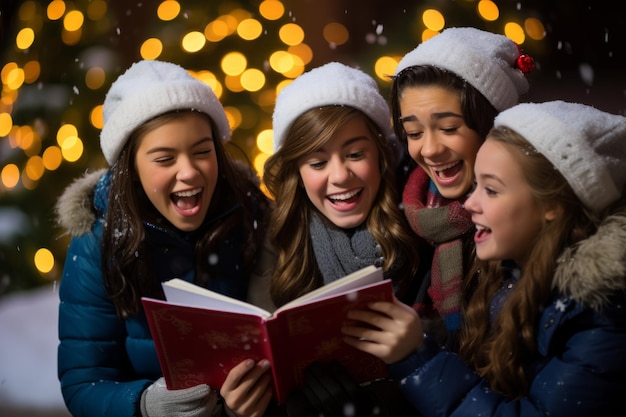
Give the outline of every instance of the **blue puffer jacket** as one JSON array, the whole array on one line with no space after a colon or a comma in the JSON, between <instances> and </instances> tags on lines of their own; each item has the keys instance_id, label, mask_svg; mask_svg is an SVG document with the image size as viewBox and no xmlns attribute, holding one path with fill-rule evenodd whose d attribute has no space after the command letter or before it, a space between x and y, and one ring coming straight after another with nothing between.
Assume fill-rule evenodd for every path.
<instances>
[{"instance_id":1,"label":"blue puffer jacket","mask_svg":"<svg viewBox=\"0 0 626 417\"><path fill-rule=\"evenodd\" d=\"M60 287L58 373L65 402L73 416L113 416L120 417L140 415L138 404L143 390L161 376L159 363L144 313L118 320L114 305L106 295L101 268L101 242L107 202L108 176L99 171L82 178L66 189L57 206L60 224L67 228L72 237L66 258ZM194 240L192 235L176 233L145 223L147 240L160 250L154 254L152 270L161 282L176 277L192 281L194 277ZM254 300L248 293L248 275L244 269L236 266L244 264L234 238L225 243L218 254L220 274L227 279L208 285L210 289L240 299ZM270 260L263 267L270 265Z\"/></svg>"},{"instance_id":2,"label":"blue puffer jacket","mask_svg":"<svg viewBox=\"0 0 626 417\"><path fill-rule=\"evenodd\" d=\"M441 416L507 416L546 416L555 417L626 416L626 209L620 213L606 218L596 234L585 241L575 250L571 247L561 257L555 277L555 293L559 294L544 311L537 326L537 346L541 358L531 365L532 380L529 393L525 398L513 401L489 389L488 384L453 353L441 352L430 339L416 353L402 361L390 366L390 371L411 403L426 417Z\"/></svg>"}]
</instances>

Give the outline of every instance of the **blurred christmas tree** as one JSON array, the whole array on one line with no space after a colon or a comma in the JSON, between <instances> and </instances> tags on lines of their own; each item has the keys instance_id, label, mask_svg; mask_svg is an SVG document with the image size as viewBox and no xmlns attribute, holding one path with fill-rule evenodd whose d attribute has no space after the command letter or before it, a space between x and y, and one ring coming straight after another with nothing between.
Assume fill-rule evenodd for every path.
<instances>
[{"instance_id":1,"label":"blurred christmas tree","mask_svg":"<svg viewBox=\"0 0 626 417\"><path fill-rule=\"evenodd\" d=\"M581 20L587 11L582 4L574 13L570 3L562 0L556 16L541 2L486 1L408 0L369 1L357 0L242 0L220 1L196 0L117 0L31 1L3 0L0 6L1 99L0 104L0 294L60 280L68 239L54 224L54 204L61 191L84 171L106 166L99 149L99 131L102 125L100 106L111 81L138 59L157 59L179 63L212 87L227 110L233 132L231 151L236 157L249 160L261 174L263 162L271 151L271 114L276 94L285 83L312 67L334 60L360 67L377 78L384 95L388 93L388 74L392 74L400 57L424 39L449 26L473 26L508 35L534 56L540 67L561 70L542 57L571 57L581 50L569 43L562 49L556 41L545 43L555 26L572 27L563 20ZM574 31L586 47L589 32L600 37L595 28ZM610 25L626 27L612 16ZM595 47L591 51L604 57L608 54Z\"/></svg>"},{"instance_id":2,"label":"blurred christmas tree","mask_svg":"<svg viewBox=\"0 0 626 417\"><path fill-rule=\"evenodd\" d=\"M358 30L372 32L371 53L383 54L384 44L376 43L375 6L363 15L363 7L355 7L364 23L349 29L338 21L347 16L331 3L318 5L314 2L296 2L295 8L277 0L253 1L106 1L100 0L10 1L2 0L2 101L0 105L0 236L0 293L33 287L48 281L60 279L68 239L54 223L54 204L63 188L85 171L105 166L99 147L99 131L102 125L101 104L112 81L135 61L141 59L157 59L179 63L211 86L226 107L233 133L230 150L237 157L249 160L260 171L267 152L271 151L271 114L276 93L283 83L304 72L307 67L334 59L343 59L355 51L357 42L348 40ZM311 24L324 21L315 34L327 53L321 52L315 56L297 16L306 16ZM337 21L328 18L330 14L338 15ZM357 57L351 56L352 64L357 64Z\"/></svg>"}]
</instances>

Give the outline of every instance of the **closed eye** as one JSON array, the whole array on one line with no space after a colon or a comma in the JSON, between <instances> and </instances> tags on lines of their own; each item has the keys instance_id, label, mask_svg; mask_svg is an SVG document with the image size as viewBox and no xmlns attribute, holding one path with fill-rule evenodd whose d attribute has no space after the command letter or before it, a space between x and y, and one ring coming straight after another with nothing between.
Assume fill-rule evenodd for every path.
<instances>
[{"instance_id":1,"label":"closed eye","mask_svg":"<svg viewBox=\"0 0 626 417\"><path fill-rule=\"evenodd\" d=\"M364 152L362 151L358 151L360 152L353 152L348 154L347 157L349 159L354 160L358 160L364 157Z\"/></svg>"},{"instance_id":2,"label":"closed eye","mask_svg":"<svg viewBox=\"0 0 626 417\"><path fill-rule=\"evenodd\" d=\"M317 170L321 169L326 165L326 161L320 161L316 162L311 162L307 164L313 169Z\"/></svg>"},{"instance_id":3,"label":"closed eye","mask_svg":"<svg viewBox=\"0 0 626 417\"><path fill-rule=\"evenodd\" d=\"M211 148L206 148L208 149L203 149L196 152L194 153L197 155L204 156L202 155L207 155L213 152L213 149Z\"/></svg>"},{"instance_id":4,"label":"closed eye","mask_svg":"<svg viewBox=\"0 0 626 417\"><path fill-rule=\"evenodd\" d=\"M494 190L488 187L484 187L485 193L486 195L491 196L496 196L498 193Z\"/></svg>"},{"instance_id":5,"label":"closed eye","mask_svg":"<svg viewBox=\"0 0 626 417\"><path fill-rule=\"evenodd\" d=\"M414 140L420 139L423 135L423 132L405 132L406 134L407 139Z\"/></svg>"},{"instance_id":6,"label":"closed eye","mask_svg":"<svg viewBox=\"0 0 626 417\"><path fill-rule=\"evenodd\" d=\"M453 134L457 132L459 128L455 126L455 127L442 128L441 130L446 134Z\"/></svg>"}]
</instances>

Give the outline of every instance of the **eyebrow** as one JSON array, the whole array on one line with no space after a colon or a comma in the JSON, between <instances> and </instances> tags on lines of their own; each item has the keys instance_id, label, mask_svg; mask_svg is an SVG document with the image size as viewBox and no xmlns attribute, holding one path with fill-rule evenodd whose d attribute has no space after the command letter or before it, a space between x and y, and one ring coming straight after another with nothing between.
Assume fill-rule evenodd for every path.
<instances>
[{"instance_id":1,"label":"eyebrow","mask_svg":"<svg viewBox=\"0 0 626 417\"><path fill-rule=\"evenodd\" d=\"M171 151L175 148L174 147L170 147L162 146L163 147L158 147L149 149L146 153L147 154L151 154L161 152L166 152ZM208 137L206 137L202 138L193 144L191 147L192 148L196 147L208 142L214 142L214 138L206 136Z\"/></svg>"},{"instance_id":2,"label":"eyebrow","mask_svg":"<svg viewBox=\"0 0 626 417\"><path fill-rule=\"evenodd\" d=\"M485 174L478 175L477 178L480 178L484 180L486 179L490 179L495 181L503 185L505 185L503 181L499 177L494 174L488 173L483 173Z\"/></svg>"},{"instance_id":3,"label":"eyebrow","mask_svg":"<svg viewBox=\"0 0 626 417\"><path fill-rule=\"evenodd\" d=\"M437 113L433 113L430 118L437 120L450 117L460 118L464 117L460 114L459 114L452 112L441 112ZM414 115L410 115L405 117L401 117L398 119L400 123L402 123L414 121L419 121L419 119Z\"/></svg>"}]
</instances>

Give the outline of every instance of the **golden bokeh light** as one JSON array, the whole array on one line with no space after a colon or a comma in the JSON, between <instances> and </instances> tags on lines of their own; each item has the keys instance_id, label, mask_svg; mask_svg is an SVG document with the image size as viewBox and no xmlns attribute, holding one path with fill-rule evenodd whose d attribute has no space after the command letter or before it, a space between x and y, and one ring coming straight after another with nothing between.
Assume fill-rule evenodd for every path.
<instances>
[{"instance_id":1,"label":"golden bokeh light","mask_svg":"<svg viewBox=\"0 0 626 417\"><path fill-rule=\"evenodd\" d=\"M487 21L496 21L499 17L499 9L497 5L491 0L479 0L477 7L478 15L483 19Z\"/></svg>"},{"instance_id":2,"label":"golden bokeh light","mask_svg":"<svg viewBox=\"0 0 626 417\"><path fill-rule=\"evenodd\" d=\"M214 74L210 71L206 70L202 70L191 74L196 78L208 85L212 90L218 99L223 95L223 89L222 85Z\"/></svg>"},{"instance_id":3,"label":"golden bokeh light","mask_svg":"<svg viewBox=\"0 0 626 417\"><path fill-rule=\"evenodd\" d=\"M291 54L299 57L302 61L303 65L307 64L312 60L313 56L313 51L306 43L301 43L297 45L289 46L287 51Z\"/></svg>"},{"instance_id":4,"label":"golden bokeh light","mask_svg":"<svg viewBox=\"0 0 626 417\"><path fill-rule=\"evenodd\" d=\"M13 127L13 122L12 117L10 113L2 112L4 113L0 113L0 137L4 137L8 135L11 131Z\"/></svg>"},{"instance_id":5,"label":"golden bokeh light","mask_svg":"<svg viewBox=\"0 0 626 417\"><path fill-rule=\"evenodd\" d=\"M374 72L379 79L387 82L391 82L391 78L394 74L397 67L398 61L391 57L387 56L383 56L376 60L374 68Z\"/></svg>"},{"instance_id":6,"label":"golden bokeh light","mask_svg":"<svg viewBox=\"0 0 626 417\"><path fill-rule=\"evenodd\" d=\"M275 93L276 95L280 94L281 90L292 82L294 81L291 79L287 80L284 80L278 83L275 89Z\"/></svg>"},{"instance_id":7,"label":"golden bokeh light","mask_svg":"<svg viewBox=\"0 0 626 417\"><path fill-rule=\"evenodd\" d=\"M21 50L25 50L31 47L35 39L35 34L32 28L24 28L19 31L16 37L16 44L17 48Z\"/></svg>"},{"instance_id":8,"label":"golden bokeh light","mask_svg":"<svg viewBox=\"0 0 626 417\"><path fill-rule=\"evenodd\" d=\"M103 127L103 106L101 105L97 105L97 106L93 108L91 112L89 114L89 118L90 122L94 127L98 129L102 129ZM58 140L57 143L59 143Z\"/></svg>"},{"instance_id":9,"label":"golden bokeh light","mask_svg":"<svg viewBox=\"0 0 626 417\"><path fill-rule=\"evenodd\" d=\"M280 1L274 0L265 0L260 3L259 8L259 12L265 19L270 20L277 20L283 16L285 10L283 5Z\"/></svg>"},{"instance_id":10,"label":"golden bokeh light","mask_svg":"<svg viewBox=\"0 0 626 417\"><path fill-rule=\"evenodd\" d=\"M64 142L69 138L74 137L74 138L78 136L78 132L76 127L70 123L66 123L59 128L56 135L57 144L62 148L64 147Z\"/></svg>"},{"instance_id":11,"label":"golden bokeh light","mask_svg":"<svg viewBox=\"0 0 626 417\"><path fill-rule=\"evenodd\" d=\"M504 34L509 38L519 45L522 45L525 41L525 34L523 28L518 24L514 22L509 22L505 24L504 30Z\"/></svg>"},{"instance_id":12,"label":"golden bokeh light","mask_svg":"<svg viewBox=\"0 0 626 417\"><path fill-rule=\"evenodd\" d=\"M181 45L184 51L191 53L194 53L199 51L203 48L206 43L206 39L203 33L198 31L193 31L186 34L181 41Z\"/></svg>"},{"instance_id":13,"label":"golden bokeh light","mask_svg":"<svg viewBox=\"0 0 626 417\"><path fill-rule=\"evenodd\" d=\"M49 273L54 267L55 259L54 261L54 256L50 250L46 248L41 248L36 251L34 258L34 263L37 270L42 273Z\"/></svg>"},{"instance_id":14,"label":"golden bokeh light","mask_svg":"<svg viewBox=\"0 0 626 417\"><path fill-rule=\"evenodd\" d=\"M24 125L13 131L14 135L14 140L18 147L25 151L30 151L32 152L26 152L32 154L33 152L31 151L35 146L38 148L33 151L38 153L40 141L37 139L33 130L30 126Z\"/></svg>"},{"instance_id":15,"label":"golden bokeh light","mask_svg":"<svg viewBox=\"0 0 626 417\"><path fill-rule=\"evenodd\" d=\"M241 21L237 27L237 33L242 39L250 41L256 39L262 34L263 28L260 22L255 19L249 18Z\"/></svg>"},{"instance_id":16,"label":"golden bokeh light","mask_svg":"<svg viewBox=\"0 0 626 417\"><path fill-rule=\"evenodd\" d=\"M34 155L29 158L26 164L24 172L26 176L33 181L37 181L41 179L45 171L43 160L39 155Z\"/></svg>"},{"instance_id":17,"label":"golden bokeh light","mask_svg":"<svg viewBox=\"0 0 626 417\"><path fill-rule=\"evenodd\" d=\"M235 93L244 91L244 87L243 87L241 82L240 75L226 75L224 81L226 88L230 91L235 92Z\"/></svg>"},{"instance_id":18,"label":"golden bokeh light","mask_svg":"<svg viewBox=\"0 0 626 417\"><path fill-rule=\"evenodd\" d=\"M18 90L23 84L25 80L24 69L16 67L9 71L6 76L4 80L7 87L13 90Z\"/></svg>"},{"instance_id":19,"label":"golden bokeh light","mask_svg":"<svg viewBox=\"0 0 626 417\"><path fill-rule=\"evenodd\" d=\"M294 59L293 55L288 52L284 51L276 51L270 55L269 62L271 68L278 73L285 73L289 71L293 68L294 64Z\"/></svg>"},{"instance_id":20,"label":"golden bokeh light","mask_svg":"<svg viewBox=\"0 0 626 417\"><path fill-rule=\"evenodd\" d=\"M222 40L229 35L229 30L228 26L226 22L219 19L209 23L205 28L204 34L207 40L211 42L218 42Z\"/></svg>"},{"instance_id":21,"label":"golden bokeh light","mask_svg":"<svg viewBox=\"0 0 626 417\"><path fill-rule=\"evenodd\" d=\"M265 129L260 132L257 136L256 143L257 148L261 151L267 154L273 154L273 129Z\"/></svg>"},{"instance_id":22,"label":"golden bokeh light","mask_svg":"<svg viewBox=\"0 0 626 417\"><path fill-rule=\"evenodd\" d=\"M78 160L83 154L84 146L82 140L76 136L68 136L63 142L61 146L61 151L64 159L69 162L74 162Z\"/></svg>"},{"instance_id":23,"label":"golden bokeh light","mask_svg":"<svg viewBox=\"0 0 626 417\"><path fill-rule=\"evenodd\" d=\"M333 45L342 45L349 40L349 33L347 29L343 24L337 22L333 22L324 26L322 33L325 40L329 43Z\"/></svg>"},{"instance_id":24,"label":"golden bokeh light","mask_svg":"<svg viewBox=\"0 0 626 417\"><path fill-rule=\"evenodd\" d=\"M445 24L445 19L442 13L435 9L426 9L422 14L422 20L425 26L429 29L436 32L440 31L444 28Z\"/></svg>"},{"instance_id":25,"label":"golden bokeh light","mask_svg":"<svg viewBox=\"0 0 626 417\"><path fill-rule=\"evenodd\" d=\"M18 65L14 62L10 62L5 64L0 72L0 79L2 83L6 85L8 82L8 77L10 72L18 68Z\"/></svg>"},{"instance_id":26,"label":"golden bokeh light","mask_svg":"<svg viewBox=\"0 0 626 417\"><path fill-rule=\"evenodd\" d=\"M238 52L230 52L223 57L221 61L221 68L224 73L231 76L236 76L241 74L246 69L247 65L247 59L242 53Z\"/></svg>"},{"instance_id":27,"label":"golden bokeh light","mask_svg":"<svg viewBox=\"0 0 626 417\"><path fill-rule=\"evenodd\" d=\"M544 39L546 35L546 30L543 24L539 19L535 18L529 18L524 21L524 28L528 36L532 39L538 41Z\"/></svg>"},{"instance_id":28,"label":"golden bokeh light","mask_svg":"<svg viewBox=\"0 0 626 417\"><path fill-rule=\"evenodd\" d=\"M439 34L439 33L440 32L429 29L425 29L422 33L421 37L421 41L423 42Z\"/></svg>"},{"instance_id":29,"label":"golden bokeh light","mask_svg":"<svg viewBox=\"0 0 626 417\"><path fill-rule=\"evenodd\" d=\"M84 22L84 17L83 13L78 10L73 10L68 12L65 16L63 20L63 25L65 30L69 32L73 32L77 31L81 29Z\"/></svg>"},{"instance_id":30,"label":"golden bokeh light","mask_svg":"<svg viewBox=\"0 0 626 417\"><path fill-rule=\"evenodd\" d=\"M305 66L301 58L298 56L293 55L292 57L294 62L293 67L289 70L283 73L284 77L294 78L298 77L298 76L303 74L305 70Z\"/></svg>"},{"instance_id":31,"label":"golden bokeh light","mask_svg":"<svg viewBox=\"0 0 626 417\"><path fill-rule=\"evenodd\" d=\"M95 67L88 69L85 75L85 83L89 89L94 90L101 88L104 84L106 77L105 71L99 67Z\"/></svg>"},{"instance_id":32,"label":"golden bokeh light","mask_svg":"<svg viewBox=\"0 0 626 417\"><path fill-rule=\"evenodd\" d=\"M58 20L65 14L66 6L65 1L61 0L52 0L48 5L46 10L48 19L53 21Z\"/></svg>"},{"instance_id":33,"label":"golden bokeh light","mask_svg":"<svg viewBox=\"0 0 626 417\"><path fill-rule=\"evenodd\" d=\"M179 14L181 9L180 5L178 1L170 0L165 0L158 6L157 11L157 15L160 20L165 21L170 21L176 18Z\"/></svg>"},{"instance_id":34,"label":"golden bokeh light","mask_svg":"<svg viewBox=\"0 0 626 417\"><path fill-rule=\"evenodd\" d=\"M163 50L163 45L160 39L156 38L149 38L142 43L140 47L140 54L143 59L150 60L157 59L161 54Z\"/></svg>"},{"instance_id":35,"label":"golden bokeh light","mask_svg":"<svg viewBox=\"0 0 626 417\"><path fill-rule=\"evenodd\" d=\"M242 21L251 17L252 15L249 11L242 8L236 8L229 11L228 14L230 16L234 19L234 26L233 30L236 30L237 25Z\"/></svg>"},{"instance_id":36,"label":"golden bokeh light","mask_svg":"<svg viewBox=\"0 0 626 417\"><path fill-rule=\"evenodd\" d=\"M19 182L20 176L19 168L14 163L9 163L4 166L0 174L0 179L3 185L8 189L14 188Z\"/></svg>"},{"instance_id":37,"label":"golden bokeh light","mask_svg":"<svg viewBox=\"0 0 626 417\"><path fill-rule=\"evenodd\" d=\"M241 125L242 121L242 114L240 110L236 107L232 106L225 106L224 110L228 120L231 130L235 130Z\"/></svg>"},{"instance_id":38,"label":"golden bokeh light","mask_svg":"<svg viewBox=\"0 0 626 417\"><path fill-rule=\"evenodd\" d=\"M31 84L35 82L39 78L41 71L41 67L39 61L33 60L26 63L23 68L24 72L25 82Z\"/></svg>"},{"instance_id":39,"label":"golden bokeh light","mask_svg":"<svg viewBox=\"0 0 626 417\"><path fill-rule=\"evenodd\" d=\"M279 28L279 37L284 44L289 45L297 45L301 43L304 39L305 34L303 29L298 25L294 23L288 23Z\"/></svg>"},{"instance_id":40,"label":"golden bokeh light","mask_svg":"<svg viewBox=\"0 0 626 417\"><path fill-rule=\"evenodd\" d=\"M57 146L49 146L44 152L42 156L43 164L46 169L50 171L53 171L59 168L62 162L63 157L62 156L61 149Z\"/></svg>"},{"instance_id":41,"label":"golden bokeh light","mask_svg":"<svg viewBox=\"0 0 626 417\"><path fill-rule=\"evenodd\" d=\"M270 155L266 153L260 153L255 156L255 157L253 161L253 165L255 170L258 174L261 177L264 171L264 166L266 161L269 157Z\"/></svg>"},{"instance_id":42,"label":"golden bokeh light","mask_svg":"<svg viewBox=\"0 0 626 417\"><path fill-rule=\"evenodd\" d=\"M244 89L248 91L254 92L260 90L265 84L266 79L264 73L258 69L254 68L249 68L244 71L241 75L241 84Z\"/></svg>"}]
</instances>

